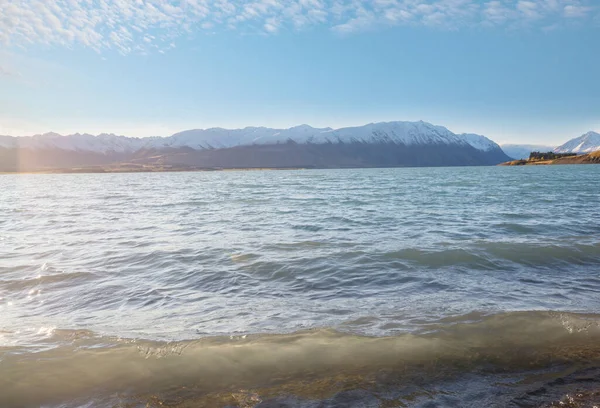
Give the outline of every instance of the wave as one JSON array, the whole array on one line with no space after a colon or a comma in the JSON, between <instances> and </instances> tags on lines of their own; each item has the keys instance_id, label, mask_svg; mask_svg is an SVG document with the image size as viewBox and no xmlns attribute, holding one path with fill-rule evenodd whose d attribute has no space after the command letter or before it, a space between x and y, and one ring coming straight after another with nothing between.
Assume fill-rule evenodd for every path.
<instances>
[{"instance_id":1,"label":"wave","mask_svg":"<svg viewBox=\"0 0 600 408\"><path fill-rule=\"evenodd\" d=\"M429 250L421 248L408 248L383 254L384 258L395 259L430 268L438 268L462 265L477 269L496 269L516 264L532 267L565 266L595 264L600 261L600 246L597 242L588 244L581 243L553 244L545 244L522 242L507 242L475 241L469 245L458 248L451 247L444 249Z\"/></svg>"},{"instance_id":2,"label":"wave","mask_svg":"<svg viewBox=\"0 0 600 408\"><path fill-rule=\"evenodd\" d=\"M95 274L88 272L72 272L70 273L56 273L45 275L40 274L36 277L25 279L10 279L0 280L0 289L3 289L13 291L17 291L40 287L44 285L49 286L66 282L70 284L75 281L82 280L90 280L96 278Z\"/></svg>"},{"instance_id":3,"label":"wave","mask_svg":"<svg viewBox=\"0 0 600 408\"><path fill-rule=\"evenodd\" d=\"M6 347L0 350L0 406L15 407L55 404L116 395L141 404L158 397L171 401L200 401L220 395L231 399L236 389L255 390L239 398L251 398L255 393L258 398L283 393L317 399L348 389L361 389L412 384L416 381L439 381L467 373L511 373L569 364L587 365L600 363L600 315L533 311L486 315L475 313L446 319L424 326L420 331L385 337L368 337L326 329L322 329L286 334L261 334L212 337L176 342L162 342L101 336L85 330L55 330L51 336L57 346L50 350L38 351L21 347Z\"/></svg>"}]
</instances>

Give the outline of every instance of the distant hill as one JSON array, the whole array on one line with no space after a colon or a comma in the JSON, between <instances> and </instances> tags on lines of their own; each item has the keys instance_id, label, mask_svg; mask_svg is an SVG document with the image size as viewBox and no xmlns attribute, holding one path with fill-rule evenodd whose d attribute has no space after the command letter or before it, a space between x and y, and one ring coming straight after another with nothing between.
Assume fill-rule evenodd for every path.
<instances>
[{"instance_id":1,"label":"distant hill","mask_svg":"<svg viewBox=\"0 0 600 408\"><path fill-rule=\"evenodd\" d=\"M525 144L521 145L517 144L504 144L500 146L504 152L510 157L515 160L526 159L529 157L530 153L535 151L544 152L553 151L555 148L555 146L540 145L529 145Z\"/></svg>"},{"instance_id":2,"label":"distant hill","mask_svg":"<svg viewBox=\"0 0 600 408\"><path fill-rule=\"evenodd\" d=\"M580 155L573 153L571 156L554 158L555 157L545 158L532 158L525 160L516 160L500 164L507 166L536 165L555 165L578 164L600 164L600 150L594 152ZM570 153L556 153L556 155L567 155Z\"/></svg>"},{"instance_id":3,"label":"distant hill","mask_svg":"<svg viewBox=\"0 0 600 408\"><path fill-rule=\"evenodd\" d=\"M86 134L61 135L53 133L24 137L0 136L0 171L33 171L99 168L170 170L229 168L310 168L486 165L494 165L510 159L498 145L486 137L474 134L455 134L444 127L421 122L385 122L338 129L316 128L306 125L283 129L252 127L231 130L219 128L185 131L166 137L133 138L111 134L92 135Z\"/></svg>"}]
</instances>

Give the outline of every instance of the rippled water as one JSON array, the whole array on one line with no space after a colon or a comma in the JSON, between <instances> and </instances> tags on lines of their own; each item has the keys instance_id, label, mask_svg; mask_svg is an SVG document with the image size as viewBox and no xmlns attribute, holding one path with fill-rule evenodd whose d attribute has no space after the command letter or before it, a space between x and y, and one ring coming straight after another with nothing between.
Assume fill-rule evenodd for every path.
<instances>
[{"instance_id":1,"label":"rippled water","mask_svg":"<svg viewBox=\"0 0 600 408\"><path fill-rule=\"evenodd\" d=\"M169 403L178 406L353 406L538 406L548 398L558 398L579 370L596 370L600 351L600 235L600 165L514 168L438 168L118 174L0 175L0 406L103 406ZM545 393L519 387L497 388L498 375L507 375L502 381L524 382L535 388L552 373L563 381L556 390L544 383Z\"/></svg>"}]
</instances>

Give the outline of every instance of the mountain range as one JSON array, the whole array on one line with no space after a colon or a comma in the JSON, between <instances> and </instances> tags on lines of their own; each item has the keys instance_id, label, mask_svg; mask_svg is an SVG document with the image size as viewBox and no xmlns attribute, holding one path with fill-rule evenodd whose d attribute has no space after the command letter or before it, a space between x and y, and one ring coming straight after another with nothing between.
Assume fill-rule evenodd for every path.
<instances>
[{"instance_id":1,"label":"mountain range","mask_svg":"<svg viewBox=\"0 0 600 408\"><path fill-rule=\"evenodd\" d=\"M328 128L316 128L306 125L283 129L252 127L231 130L219 128L189 130L166 137L133 138L111 134L92 135L79 133L65 136L54 133L23 137L0 136L0 171L30 171L98 167L170 169L259 168L299 168L427 166L476 165L492 165L509 160L498 144L483 136L474 134L456 134L444 127L424 122L397 122L372 123L362 126L336 129Z\"/></svg>"},{"instance_id":2,"label":"mountain range","mask_svg":"<svg viewBox=\"0 0 600 408\"><path fill-rule=\"evenodd\" d=\"M336 129L328 128L315 128L308 125L301 125L286 129L278 129L263 127L248 127L241 129L212 128L187 130L168 137L156 137L136 138L110 134L91 135L78 133L64 136L54 132L32 136L0 136L0 171L34 171L105 170L120 171L213 169L230 168L315 168L482 165L494 165L514 159L528 158L530 151L553 151L557 153L573 152L580 154L600 150L600 133L589 132L558 147L535 145L499 145L484 136L473 134L456 134L444 127L424 122L395 122L370 123L363 126Z\"/></svg>"}]
</instances>

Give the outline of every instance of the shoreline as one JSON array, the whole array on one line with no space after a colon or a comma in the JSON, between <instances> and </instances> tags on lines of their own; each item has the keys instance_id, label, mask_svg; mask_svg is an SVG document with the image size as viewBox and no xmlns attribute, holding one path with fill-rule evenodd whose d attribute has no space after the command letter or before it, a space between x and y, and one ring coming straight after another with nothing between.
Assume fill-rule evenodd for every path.
<instances>
[{"instance_id":1,"label":"shoreline","mask_svg":"<svg viewBox=\"0 0 600 408\"><path fill-rule=\"evenodd\" d=\"M575 156L564 157L552 159L527 159L515 160L499 164L499 166L535 166L558 165L568 165L591 164L600 164L600 151L597 151L589 153Z\"/></svg>"},{"instance_id":2,"label":"shoreline","mask_svg":"<svg viewBox=\"0 0 600 408\"><path fill-rule=\"evenodd\" d=\"M405 169L434 168L493 167L506 165L504 162L499 164L485 165L468 165L470 164L458 165L422 166L340 166L341 167L333 166L329 167L323 166L273 167L245 167L235 168L231 167L223 168L203 168L199 167L187 168L183 167L177 168L152 168L148 167L143 169L101 167L97 168L86 167L80 168L64 168L17 171L0 171L0 175L37 174L113 174L136 173L172 173L195 172L224 172L247 171L275 171L298 170L349 170L372 169L392 169L401 168Z\"/></svg>"},{"instance_id":3,"label":"shoreline","mask_svg":"<svg viewBox=\"0 0 600 408\"><path fill-rule=\"evenodd\" d=\"M0 175L34 174L108 174L131 173L170 173L193 172L214 172L237 171L264 171L271 170L275 171L286 170L306 170L311 168L301 167L292 167L288 168L284 167L280 167L276 168L185 168L163 169L120 169L102 168L98 169L92 168L55 169L18 171L0 171Z\"/></svg>"},{"instance_id":4,"label":"shoreline","mask_svg":"<svg viewBox=\"0 0 600 408\"><path fill-rule=\"evenodd\" d=\"M434 332L373 336L324 328L316 328L287 333L227 334L183 340L156 340L114 335L79 329L60 329L48 339L44 350L35 351L36 361L17 346L6 360L0 380L0 406L31 406L49 402L69 406L74 401L87 401L96 406L201 407L237 407L282 406L313 407L317 405L353 407L363 406L408 407L434 403L444 406L483 406L492 399L500 406L591 408L600 402L600 348L597 341L598 329L589 325L591 317L585 314L556 316L551 312L506 312L473 320L473 314L456 317ZM571 327L588 327L581 331L570 332L563 327L567 319ZM87 353L71 353L73 344L87 349ZM101 359L101 370L91 369ZM55 387L56 378L66 386ZM149 380L153 385L151 390L144 386ZM27 374L27 383L20 381ZM59 357L70 356L65 362ZM498 333L510 333L507 338Z\"/></svg>"}]
</instances>

